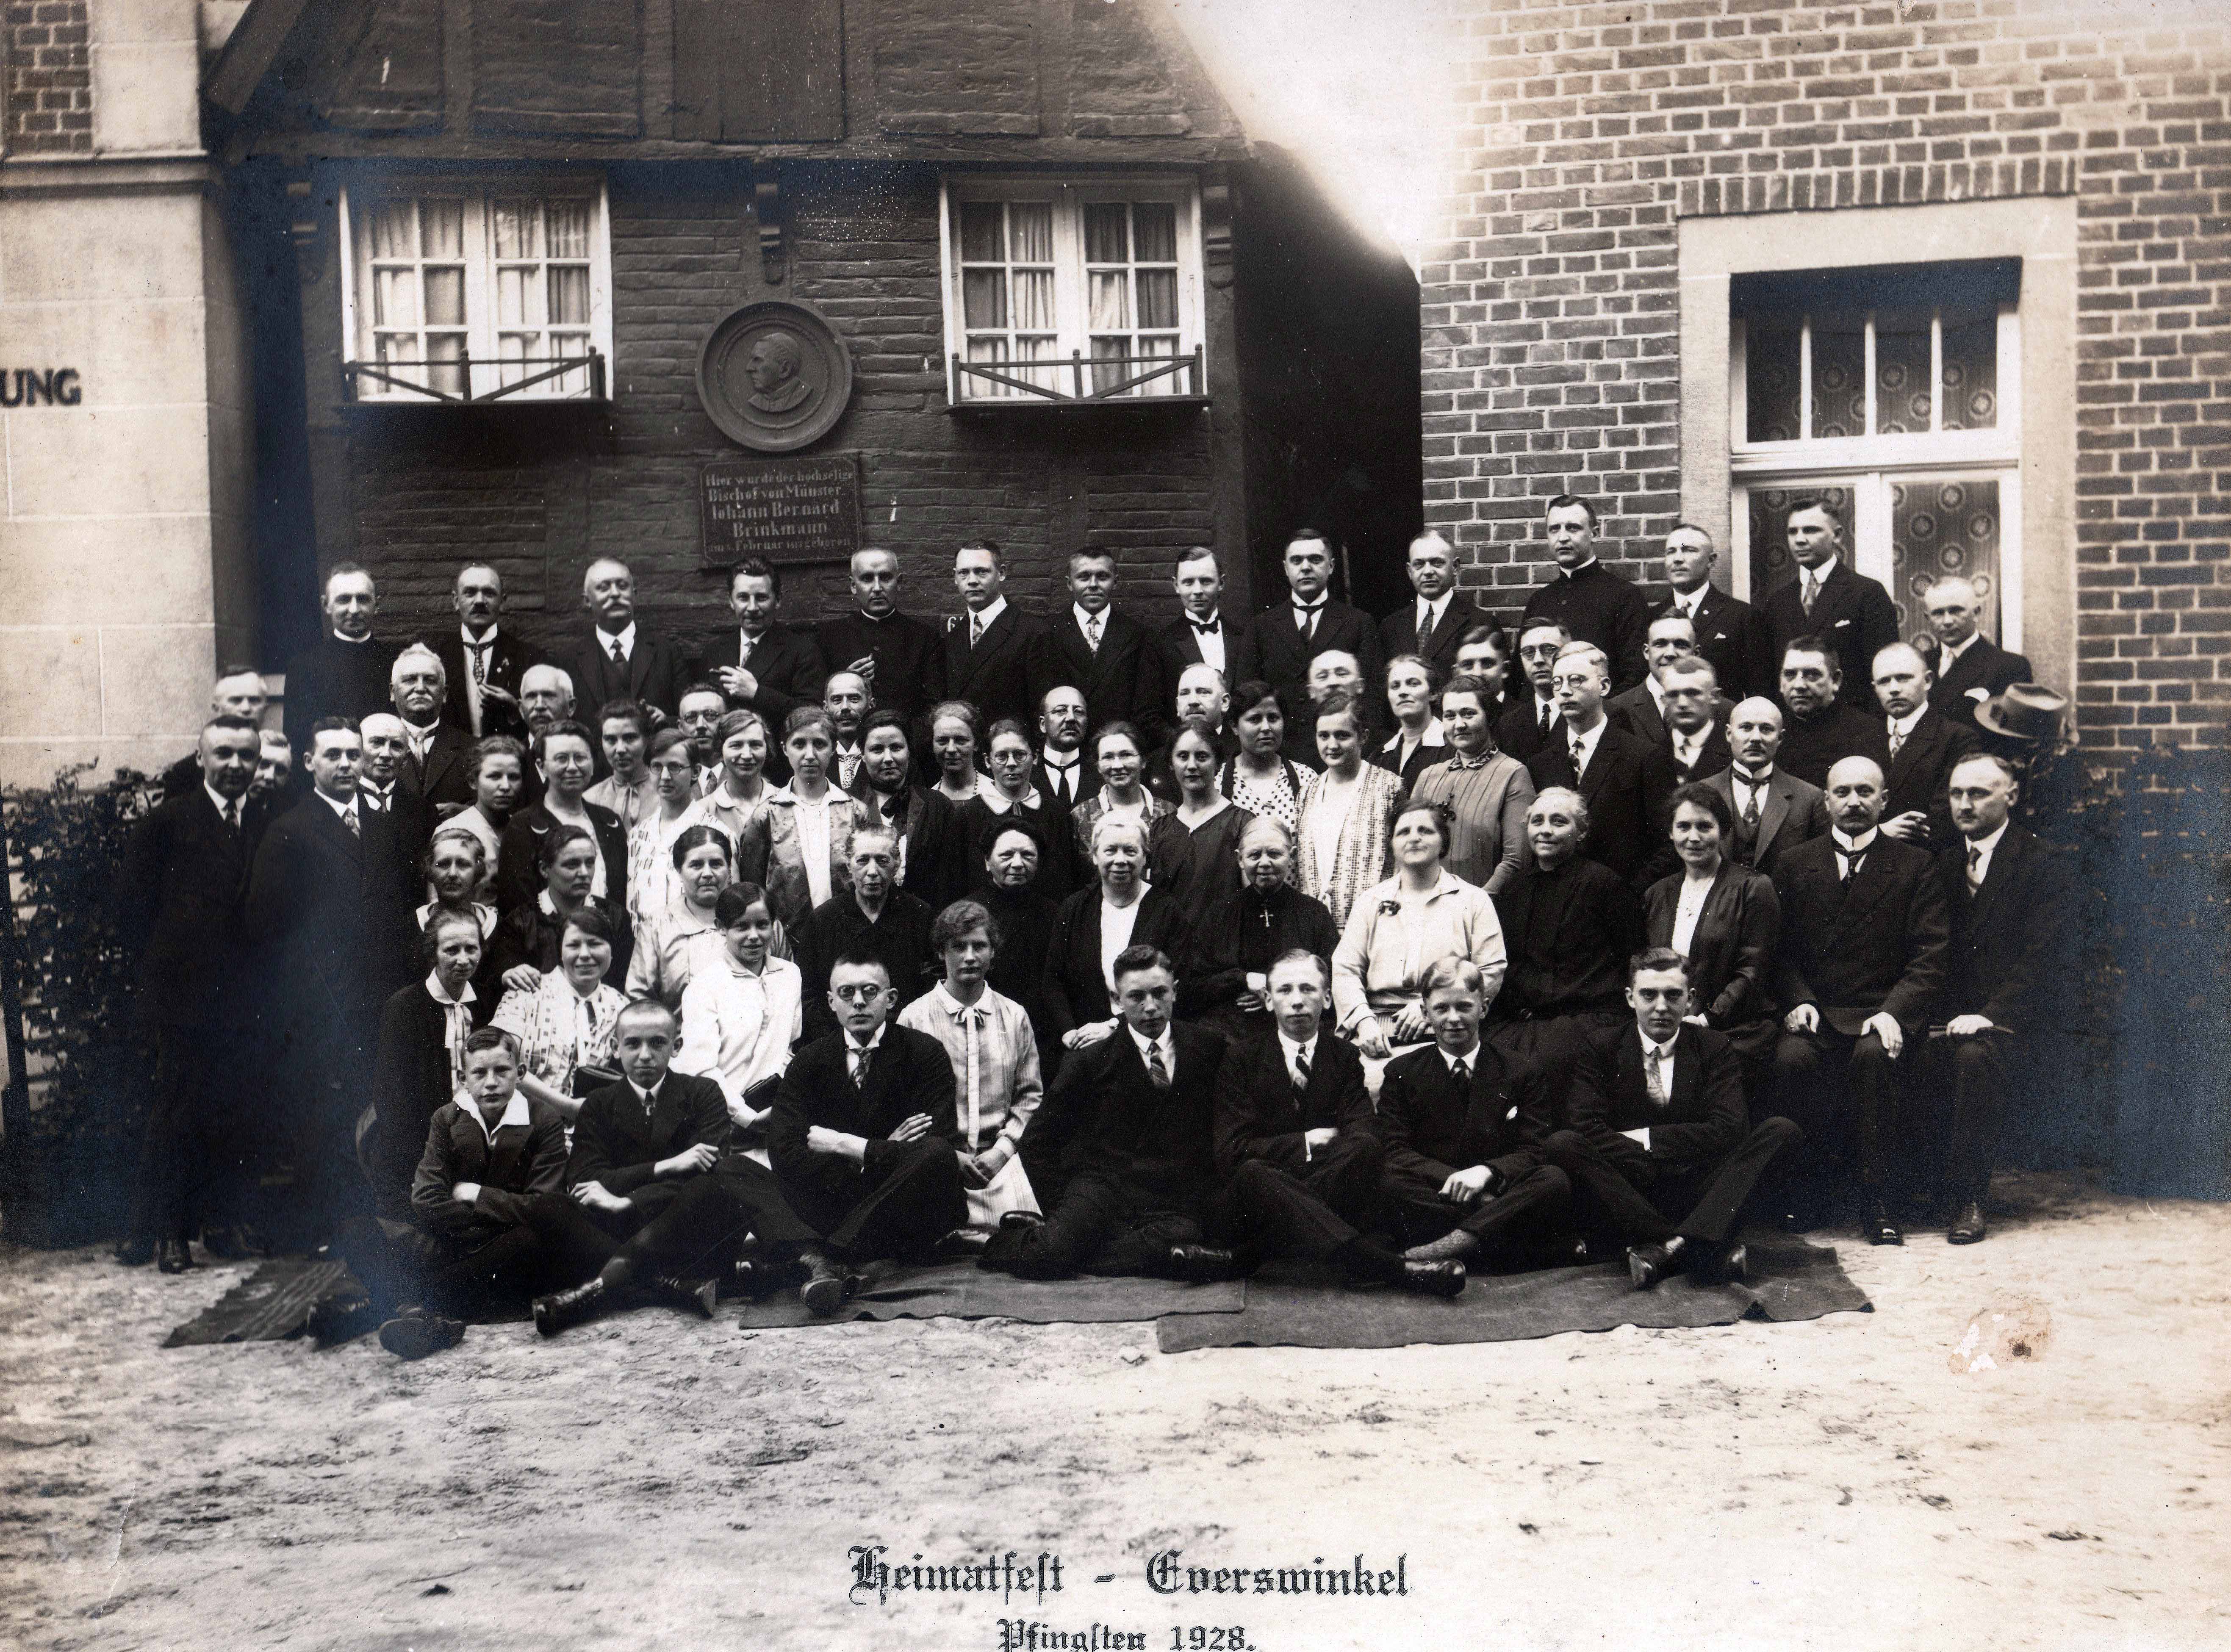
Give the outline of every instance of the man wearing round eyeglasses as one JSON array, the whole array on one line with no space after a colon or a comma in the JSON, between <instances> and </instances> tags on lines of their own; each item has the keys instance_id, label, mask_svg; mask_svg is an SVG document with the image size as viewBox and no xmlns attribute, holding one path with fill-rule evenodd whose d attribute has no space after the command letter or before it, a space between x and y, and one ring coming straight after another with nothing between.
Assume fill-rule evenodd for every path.
<instances>
[{"instance_id":1,"label":"man wearing round eyeglasses","mask_svg":"<svg viewBox=\"0 0 2231 1652\"><path fill-rule=\"evenodd\" d=\"M967 1205L955 1143L959 1136L953 1070L938 1040L891 1022L896 1000L886 966L873 952L848 949L831 967L827 997L839 1029L801 1049L786 1071L766 1127L775 1174L791 1206L825 1241L804 1250L804 1300L816 1315L834 1313L851 1287L850 1265L881 1255L925 1259L967 1218Z\"/></svg>"}]
</instances>

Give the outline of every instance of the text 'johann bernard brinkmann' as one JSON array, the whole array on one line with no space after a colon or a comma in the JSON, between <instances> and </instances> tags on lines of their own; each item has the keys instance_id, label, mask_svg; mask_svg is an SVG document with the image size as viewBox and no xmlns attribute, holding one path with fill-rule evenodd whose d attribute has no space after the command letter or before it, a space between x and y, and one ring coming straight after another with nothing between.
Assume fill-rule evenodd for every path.
<instances>
[{"instance_id":1,"label":"text 'johann bernard brinkmann'","mask_svg":"<svg viewBox=\"0 0 2231 1652\"><path fill-rule=\"evenodd\" d=\"M1048 1594L1063 1592L1064 1560L1060 1555L1043 1551L1031 1560L1012 1551L941 1564L926 1561L921 1552L897 1565L887 1562L888 1545L869 1545L850 1547L850 1603L888 1603L891 1592L999 1594L1003 1603L1032 1595L1041 1605ZM1321 1556L1306 1565L1258 1567L1185 1565L1180 1550L1166 1550L1154 1554L1147 1564L1143 1581L1159 1596L1342 1596L1381 1597L1408 1595L1406 1553L1397 1556L1392 1567L1374 1567L1359 1553L1347 1565L1327 1565ZM1112 1573L1096 1581L1113 1581Z\"/></svg>"}]
</instances>

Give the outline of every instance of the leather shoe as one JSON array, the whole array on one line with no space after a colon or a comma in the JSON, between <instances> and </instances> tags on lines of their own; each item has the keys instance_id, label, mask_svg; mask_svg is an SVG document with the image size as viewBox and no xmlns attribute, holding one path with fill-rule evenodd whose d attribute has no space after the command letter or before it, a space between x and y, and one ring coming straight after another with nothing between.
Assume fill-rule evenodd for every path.
<instances>
[{"instance_id":1,"label":"leather shoe","mask_svg":"<svg viewBox=\"0 0 2231 1652\"><path fill-rule=\"evenodd\" d=\"M1690 1268L1691 1276L1708 1284L1742 1284L1749 1278L1747 1246L1737 1243L1723 1248Z\"/></svg>"},{"instance_id":2,"label":"leather shoe","mask_svg":"<svg viewBox=\"0 0 2231 1652\"><path fill-rule=\"evenodd\" d=\"M154 1259L156 1247L154 1241L134 1237L121 1241L114 1249L113 1259L119 1265L132 1267L144 1267Z\"/></svg>"},{"instance_id":3,"label":"leather shoe","mask_svg":"<svg viewBox=\"0 0 2231 1652\"><path fill-rule=\"evenodd\" d=\"M934 1259L941 1260L968 1260L980 1257L991 1243L993 1235L990 1229L963 1226L954 1230L938 1241L934 1251Z\"/></svg>"},{"instance_id":4,"label":"leather shoe","mask_svg":"<svg viewBox=\"0 0 2231 1652\"><path fill-rule=\"evenodd\" d=\"M462 1321L439 1317L416 1306L406 1308L378 1327L378 1341L387 1351L406 1361L415 1361L456 1345L462 1339L467 1329Z\"/></svg>"},{"instance_id":5,"label":"leather shoe","mask_svg":"<svg viewBox=\"0 0 2231 1652\"><path fill-rule=\"evenodd\" d=\"M1902 1233L1891 1215L1885 1200L1879 1193L1871 1193L1866 1196L1860 1226L1861 1234L1871 1244L1878 1246L1895 1246L1903 1244Z\"/></svg>"},{"instance_id":6,"label":"leather shoe","mask_svg":"<svg viewBox=\"0 0 2231 1652\"><path fill-rule=\"evenodd\" d=\"M809 1312L820 1318L836 1313L851 1291L846 1274L824 1252L811 1252L803 1259L809 1274L800 1293Z\"/></svg>"},{"instance_id":7,"label":"leather shoe","mask_svg":"<svg viewBox=\"0 0 2231 1652\"><path fill-rule=\"evenodd\" d=\"M1235 1254L1228 1250L1201 1245L1182 1245L1171 1247L1168 1260L1176 1278L1188 1282L1206 1283L1226 1280L1238 1277L1238 1270Z\"/></svg>"},{"instance_id":8,"label":"leather shoe","mask_svg":"<svg viewBox=\"0 0 2231 1652\"><path fill-rule=\"evenodd\" d=\"M650 1282L652 1294L658 1299L705 1319L713 1318L717 1297L717 1283L711 1278L686 1277L671 1273L662 1273L652 1277Z\"/></svg>"},{"instance_id":9,"label":"leather shoe","mask_svg":"<svg viewBox=\"0 0 2231 1652\"><path fill-rule=\"evenodd\" d=\"M1653 1244L1628 1247L1626 1258L1632 1287L1636 1290L1648 1289L1682 1269L1682 1261L1678 1254L1669 1251L1664 1245Z\"/></svg>"},{"instance_id":10,"label":"leather shoe","mask_svg":"<svg viewBox=\"0 0 2231 1652\"><path fill-rule=\"evenodd\" d=\"M307 1329L320 1349L329 1348L353 1339L376 1329L382 1318L368 1296L358 1294L328 1296L313 1304L307 1314Z\"/></svg>"},{"instance_id":11,"label":"leather shoe","mask_svg":"<svg viewBox=\"0 0 2231 1652\"><path fill-rule=\"evenodd\" d=\"M1971 1199L1963 1203L1948 1229L1948 1242L1957 1245L1971 1244L1982 1241L1987 1235L1987 1225L1981 1202Z\"/></svg>"},{"instance_id":12,"label":"leather shoe","mask_svg":"<svg viewBox=\"0 0 2231 1652\"><path fill-rule=\"evenodd\" d=\"M759 1301L803 1279L803 1273L795 1262L776 1262L764 1257L740 1257L729 1268L728 1293Z\"/></svg>"},{"instance_id":13,"label":"leather shoe","mask_svg":"<svg viewBox=\"0 0 2231 1652\"><path fill-rule=\"evenodd\" d=\"M604 1304L608 1292L601 1278L596 1278L577 1286L534 1299L531 1312L538 1331L546 1338L595 1316Z\"/></svg>"},{"instance_id":14,"label":"leather shoe","mask_svg":"<svg viewBox=\"0 0 2231 1652\"><path fill-rule=\"evenodd\" d=\"M1405 1261L1400 1288L1413 1292L1452 1299L1460 1294L1465 1288L1467 1276L1464 1264L1456 1261L1413 1262Z\"/></svg>"},{"instance_id":15,"label":"leather shoe","mask_svg":"<svg viewBox=\"0 0 2231 1652\"><path fill-rule=\"evenodd\" d=\"M1044 1226L1044 1217L1039 1213L1018 1209L1003 1213L998 1226L1003 1230L1019 1231Z\"/></svg>"},{"instance_id":16,"label":"leather shoe","mask_svg":"<svg viewBox=\"0 0 2231 1652\"><path fill-rule=\"evenodd\" d=\"M187 1241L178 1238L158 1240L155 1247L156 1263L160 1272L165 1274L180 1274L195 1267Z\"/></svg>"}]
</instances>

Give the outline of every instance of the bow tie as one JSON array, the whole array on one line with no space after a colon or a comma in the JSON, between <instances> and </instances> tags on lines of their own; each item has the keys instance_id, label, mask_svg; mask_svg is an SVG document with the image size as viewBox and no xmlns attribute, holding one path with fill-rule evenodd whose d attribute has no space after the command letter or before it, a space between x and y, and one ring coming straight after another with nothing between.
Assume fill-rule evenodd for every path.
<instances>
[{"instance_id":1,"label":"bow tie","mask_svg":"<svg viewBox=\"0 0 2231 1652\"><path fill-rule=\"evenodd\" d=\"M1188 623L1198 634L1206 635L1217 634L1220 630L1220 619L1213 619L1205 622L1189 619Z\"/></svg>"}]
</instances>

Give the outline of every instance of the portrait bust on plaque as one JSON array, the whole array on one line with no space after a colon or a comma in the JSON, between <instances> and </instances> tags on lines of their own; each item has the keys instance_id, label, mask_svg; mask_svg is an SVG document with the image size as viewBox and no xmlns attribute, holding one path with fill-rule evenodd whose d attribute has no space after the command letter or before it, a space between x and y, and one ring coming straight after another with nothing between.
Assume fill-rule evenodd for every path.
<instances>
[{"instance_id":1,"label":"portrait bust on plaque","mask_svg":"<svg viewBox=\"0 0 2231 1652\"><path fill-rule=\"evenodd\" d=\"M849 353L827 321L809 306L789 301L761 301L736 309L711 328L701 349L697 374L698 392L708 415L723 433L741 445L763 452L791 452L818 441L833 427L849 401L852 379Z\"/></svg>"}]
</instances>

